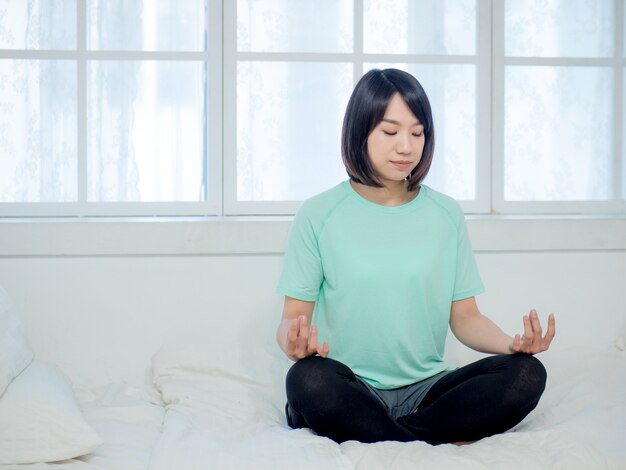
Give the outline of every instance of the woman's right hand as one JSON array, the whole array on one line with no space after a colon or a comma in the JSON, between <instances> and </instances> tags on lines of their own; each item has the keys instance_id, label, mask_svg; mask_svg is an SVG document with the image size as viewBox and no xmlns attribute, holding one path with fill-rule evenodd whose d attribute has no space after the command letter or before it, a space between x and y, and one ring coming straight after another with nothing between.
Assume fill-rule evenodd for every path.
<instances>
[{"instance_id":1,"label":"woman's right hand","mask_svg":"<svg viewBox=\"0 0 626 470\"><path fill-rule=\"evenodd\" d=\"M327 357L329 353L329 346L327 340L320 346L318 342L318 334L316 326L312 323L310 330L307 322L307 318L304 314L296 318L285 320L284 321L289 322L288 330L285 339L283 350L290 359L297 361L306 357L318 354L322 357Z\"/></svg>"}]
</instances>

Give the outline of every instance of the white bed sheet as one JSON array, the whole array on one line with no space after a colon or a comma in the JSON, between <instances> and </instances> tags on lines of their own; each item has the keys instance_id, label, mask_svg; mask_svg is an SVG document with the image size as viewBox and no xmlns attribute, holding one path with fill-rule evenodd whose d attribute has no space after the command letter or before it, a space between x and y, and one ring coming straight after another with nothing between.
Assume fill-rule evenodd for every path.
<instances>
[{"instance_id":1,"label":"white bed sheet","mask_svg":"<svg viewBox=\"0 0 626 470\"><path fill-rule=\"evenodd\" d=\"M249 371L234 372L202 367L167 368L168 356L162 356L155 366L156 382L167 406L163 432L155 449L151 465L152 470L213 468L226 469L254 468L259 469L316 468L377 470L381 468L450 469L626 469L626 355L618 350L574 349L543 353L541 358L549 372L548 386L537 409L512 431L461 447L451 445L433 446L420 442L406 443L390 442L363 444L352 441L338 445L307 430L291 430L286 426L282 413L283 397L276 383L265 383L262 377L251 378ZM170 363L181 363L180 355ZM217 387L225 393L211 393Z\"/></svg>"},{"instance_id":2,"label":"white bed sheet","mask_svg":"<svg viewBox=\"0 0 626 470\"><path fill-rule=\"evenodd\" d=\"M569 350L543 354L542 359L548 370L549 379L546 391L537 408L511 432L485 439L468 446L447 445L434 447L418 442L409 444L385 443L366 446L353 442L342 444L344 454L350 457L356 469L375 469L384 466L396 468L471 469L626 469L626 358L624 353L599 351L591 349L574 348Z\"/></svg>"},{"instance_id":3,"label":"white bed sheet","mask_svg":"<svg viewBox=\"0 0 626 470\"><path fill-rule=\"evenodd\" d=\"M73 459L58 462L23 465L0 465L0 470L37 470L64 469L80 470L84 469L123 470L144 470L148 468L153 448L160 435L165 411L160 396L155 390L135 388L119 384L111 384L97 389L76 391L77 400L86 420L98 433L105 443L90 454Z\"/></svg>"}]
</instances>

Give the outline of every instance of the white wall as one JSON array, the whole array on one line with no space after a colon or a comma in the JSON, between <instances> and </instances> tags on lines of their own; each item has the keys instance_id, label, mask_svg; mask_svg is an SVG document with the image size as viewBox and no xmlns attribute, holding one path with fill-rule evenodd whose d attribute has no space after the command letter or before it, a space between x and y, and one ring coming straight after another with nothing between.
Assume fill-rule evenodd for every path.
<instances>
[{"instance_id":1,"label":"white wall","mask_svg":"<svg viewBox=\"0 0 626 470\"><path fill-rule=\"evenodd\" d=\"M255 220L214 220L147 222L64 222L0 222L0 282L17 302L38 357L60 365L78 385L94 385L111 381L144 382L152 354L165 342L176 339L237 340L257 333L259 345L239 343L253 354L256 346L272 347L273 333L279 317L282 299L274 292L282 261L281 253L289 226L289 219ZM480 307L510 333L519 331L522 315L535 306L542 316L555 311L558 331L555 347L610 343L626 332L626 219L503 220L489 219L469 221L470 232L487 292L478 298ZM450 355L464 361L467 357L453 341L449 344Z\"/></svg>"},{"instance_id":2,"label":"white wall","mask_svg":"<svg viewBox=\"0 0 626 470\"><path fill-rule=\"evenodd\" d=\"M203 337L210 342L213 335L238 337L241 328L252 327L251 320L266 315L268 323L276 323L280 310L280 299L274 292L274 284L280 268L280 258L276 256L190 256L86 257L19 257L0 260L0 281L15 299L24 315L29 337L38 355L58 364L69 373L75 381L89 383L125 380L135 383L141 382L151 356L167 340ZM268 336L269 328L258 334Z\"/></svg>"}]
</instances>

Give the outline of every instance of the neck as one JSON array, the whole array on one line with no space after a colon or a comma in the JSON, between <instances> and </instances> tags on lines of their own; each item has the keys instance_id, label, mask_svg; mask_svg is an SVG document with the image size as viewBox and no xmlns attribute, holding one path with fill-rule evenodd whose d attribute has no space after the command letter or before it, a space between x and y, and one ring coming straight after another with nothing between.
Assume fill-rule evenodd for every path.
<instances>
[{"instance_id":1,"label":"neck","mask_svg":"<svg viewBox=\"0 0 626 470\"><path fill-rule=\"evenodd\" d=\"M419 189L409 192L407 188L408 183L405 181L386 183L383 187L379 188L373 187L350 181L351 185L356 192L364 198L374 203L385 206L398 206L403 205L411 201L417 196Z\"/></svg>"}]
</instances>

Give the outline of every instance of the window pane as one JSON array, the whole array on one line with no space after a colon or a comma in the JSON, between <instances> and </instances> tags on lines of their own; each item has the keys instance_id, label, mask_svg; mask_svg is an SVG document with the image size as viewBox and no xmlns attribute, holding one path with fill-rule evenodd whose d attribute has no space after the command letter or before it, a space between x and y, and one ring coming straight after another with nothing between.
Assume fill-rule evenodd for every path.
<instances>
[{"instance_id":1,"label":"window pane","mask_svg":"<svg viewBox=\"0 0 626 470\"><path fill-rule=\"evenodd\" d=\"M206 0L136 0L125 2L112 2L108 0L87 0L87 48L93 50L200 51L205 50L207 9Z\"/></svg>"},{"instance_id":2,"label":"window pane","mask_svg":"<svg viewBox=\"0 0 626 470\"><path fill-rule=\"evenodd\" d=\"M0 49L76 49L76 0L0 0Z\"/></svg>"},{"instance_id":3,"label":"window pane","mask_svg":"<svg viewBox=\"0 0 626 470\"><path fill-rule=\"evenodd\" d=\"M436 138L435 152L431 168L424 183L459 200L474 200L476 196L476 79L475 65L395 64L364 64L367 70L374 68L397 68L408 72L417 78L426 92L432 107Z\"/></svg>"},{"instance_id":4,"label":"window pane","mask_svg":"<svg viewBox=\"0 0 626 470\"><path fill-rule=\"evenodd\" d=\"M415 54L439 54L472 55L476 50L476 0L364 0L364 53Z\"/></svg>"},{"instance_id":5,"label":"window pane","mask_svg":"<svg viewBox=\"0 0 626 470\"><path fill-rule=\"evenodd\" d=\"M237 0L237 46L239 51L281 52L353 52L353 6L351 1L339 0Z\"/></svg>"},{"instance_id":6,"label":"window pane","mask_svg":"<svg viewBox=\"0 0 626 470\"><path fill-rule=\"evenodd\" d=\"M510 56L560 57L608 57L613 55L614 21L614 0L554 0L550 1L540 0L505 0L505 55Z\"/></svg>"},{"instance_id":7,"label":"window pane","mask_svg":"<svg viewBox=\"0 0 626 470\"><path fill-rule=\"evenodd\" d=\"M0 202L56 202L75 201L77 197L77 163L76 66L71 61L0 60Z\"/></svg>"},{"instance_id":8,"label":"window pane","mask_svg":"<svg viewBox=\"0 0 626 470\"><path fill-rule=\"evenodd\" d=\"M205 102L206 78L205 66L202 62L132 61L90 61L88 65L87 110L88 201L204 201L205 164L206 146L204 131L206 113Z\"/></svg>"},{"instance_id":9,"label":"window pane","mask_svg":"<svg viewBox=\"0 0 626 470\"><path fill-rule=\"evenodd\" d=\"M243 62L238 64L237 77L237 199L244 201L266 201L303 200L336 184L347 177L341 158L340 138L343 115L353 86L352 77L352 65L344 63L321 63Z\"/></svg>"},{"instance_id":10,"label":"window pane","mask_svg":"<svg viewBox=\"0 0 626 470\"><path fill-rule=\"evenodd\" d=\"M516 66L507 66L505 77L505 201L533 201L606 200L612 198L612 142L613 136L612 89L612 69L595 67Z\"/></svg>"}]
</instances>

